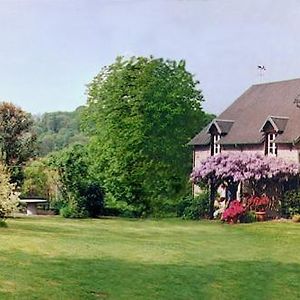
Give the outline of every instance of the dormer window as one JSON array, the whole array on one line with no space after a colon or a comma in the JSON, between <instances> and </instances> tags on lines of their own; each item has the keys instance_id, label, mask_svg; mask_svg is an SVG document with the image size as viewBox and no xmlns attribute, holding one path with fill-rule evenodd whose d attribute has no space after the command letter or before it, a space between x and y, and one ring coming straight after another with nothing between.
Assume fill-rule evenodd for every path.
<instances>
[{"instance_id":1,"label":"dormer window","mask_svg":"<svg viewBox=\"0 0 300 300\"><path fill-rule=\"evenodd\" d=\"M284 132L286 126L288 121L288 117L276 116L269 116L265 121L260 131L264 133L265 137L265 155L272 156L277 156L277 145L275 141L278 136Z\"/></svg>"},{"instance_id":2,"label":"dormer window","mask_svg":"<svg viewBox=\"0 0 300 300\"><path fill-rule=\"evenodd\" d=\"M217 155L217 154L221 153L221 147L220 143L221 137L224 138L230 130L234 122L235 121L229 120L214 119L209 125L207 129L207 133L209 133L211 137L210 141L211 145L211 156Z\"/></svg>"},{"instance_id":3,"label":"dormer window","mask_svg":"<svg viewBox=\"0 0 300 300\"><path fill-rule=\"evenodd\" d=\"M277 146L275 142L276 136L276 134L274 133L267 133L266 136L266 155L271 156L277 156Z\"/></svg>"},{"instance_id":4,"label":"dormer window","mask_svg":"<svg viewBox=\"0 0 300 300\"><path fill-rule=\"evenodd\" d=\"M217 134L213 134L215 135L212 135L212 142L211 155L213 156L218 154L221 153L221 145L217 143L220 141L221 135Z\"/></svg>"}]
</instances>

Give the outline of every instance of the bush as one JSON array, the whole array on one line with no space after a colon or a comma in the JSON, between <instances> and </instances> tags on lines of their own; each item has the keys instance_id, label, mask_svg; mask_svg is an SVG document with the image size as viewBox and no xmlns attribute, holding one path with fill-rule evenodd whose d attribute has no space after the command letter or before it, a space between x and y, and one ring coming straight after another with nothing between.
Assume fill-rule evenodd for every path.
<instances>
[{"instance_id":1,"label":"bush","mask_svg":"<svg viewBox=\"0 0 300 300\"><path fill-rule=\"evenodd\" d=\"M62 216L71 218L94 217L103 214L104 206L104 194L98 181L94 180L89 168L89 164L90 164L86 149L83 145L76 145L52 155L50 158L50 164L59 173L60 186L60 193L63 200L57 201L56 205L60 210Z\"/></svg>"},{"instance_id":2,"label":"bush","mask_svg":"<svg viewBox=\"0 0 300 300\"><path fill-rule=\"evenodd\" d=\"M293 215L298 214L300 214L300 192L295 190L293 190L285 193L281 204L281 211L283 216L290 217Z\"/></svg>"},{"instance_id":3,"label":"bush","mask_svg":"<svg viewBox=\"0 0 300 300\"><path fill-rule=\"evenodd\" d=\"M0 220L0 228L7 228L8 227L6 222L4 221L6 220Z\"/></svg>"},{"instance_id":4,"label":"bush","mask_svg":"<svg viewBox=\"0 0 300 300\"><path fill-rule=\"evenodd\" d=\"M60 215L66 218L82 218L87 217L87 213L86 212L83 208L78 205L78 200L72 197L74 196L70 193L69 195L68 193L68 198L64 205L59 211Z\"/></svg>"},{"instance_id":5,"label":"bush","mask_svg":"<svg viewBox=\"0 0 300 300\"><path fill-rule=\"evenodd\" d=\"M140 207L136 205L135 206L131 205L124 201L117 201L108 197L107 196L105 203L104 211L104 215L111 216L119 216L129 218L134 218L141 217L142 215L143 207Z\"/></svg>"},{"instance_id":6,"label":"bush","mask_svg":"<svg viewBox=\"0 0 300 300\"><path fill-rule=\"evenodd\" d=\"M88 182L83 188L79 190L79 192L81 199L80 203L81 205L90 217L95 217L103 214L104 210L104 194L100 186L97 182Z\"/></svg>"},{"instance_id":7,"label":"bush","mask_svg":"<svg viewBox=\"0 0 300 300\"><path fill-rule=\"evenodd\" d=\"M194 197L190 195L183 198L178 204L177 212L177 216L181 217L184 219L192 219L194 220L202 218L207 218L209 214L209 193L206 191L203 192Z\"/></svg>"},{"instance_id":8,"label":"bush","mask_svg":"<svg viewBox=\"0 0 300 300\"><path fill-rule=\"evenodd\" d=\"M224 212L221 218L222 221L225 221L229 223L236 223L242 216L245 212L245 210L241 203L239 201L235 200L230 202L229 206Z\"/></svg>"},{"instance_id":9,"label":"bush","mask_svg":"<svg viewBox=\"0 0 300 300\"><path fill-rule=\"evenodd\" d=\"M243 223L252 223L256 221L256 217L255 212L252 211L248 211L240 217L240 222Z\"/></svg>"},{"instance_id":10,"label":"bush","mask_svg":"<svg viewBox=\"0 0 300 300\"><path fill-rule=\"evenodd\" d=\"M19 194L14 191L14 185L10 183L10 177L4 166L0 162L0 220L3 219L14 211L16 210L19 199L18 195Z\"/></svg>"},{"instance_id":11,"label":"bush","mask_svg":"<svg viewBox=\"0 0 300 300\"><path fill-rule=\"evenodd\" d=\"M297 215L293 215L292 220L294 222L298 222L296 223L300 222L300 214L295 214Z\"/></svg>"}]
</instances>

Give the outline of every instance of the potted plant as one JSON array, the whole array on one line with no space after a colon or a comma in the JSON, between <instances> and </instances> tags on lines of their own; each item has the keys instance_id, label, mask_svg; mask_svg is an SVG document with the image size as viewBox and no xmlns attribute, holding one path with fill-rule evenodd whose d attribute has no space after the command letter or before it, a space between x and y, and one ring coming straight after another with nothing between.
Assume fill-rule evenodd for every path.
<instances>
[{"instance_id":1,"label":"potted plant","mask_svg":"<svg viewBox=\"0 0 300 300\"><path fill-rule=\"evenodd\" d=\"M265 195L264 195L260 197L258 196L253 196L248 199L247 207L251 210L255 212L256 217L257 221L265 221L266 219L266 209L269 203L270 203L270 198Z\"/></svg>"}]
</instances>

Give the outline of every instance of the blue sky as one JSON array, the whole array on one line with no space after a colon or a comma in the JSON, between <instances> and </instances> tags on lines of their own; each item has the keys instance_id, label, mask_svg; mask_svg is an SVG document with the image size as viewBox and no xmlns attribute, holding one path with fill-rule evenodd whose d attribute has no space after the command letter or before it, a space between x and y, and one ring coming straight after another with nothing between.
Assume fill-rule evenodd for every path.
<instances>
[{"instance_id":1,"label":"blue sky","mask_svg":"<svg viewBox=\"0 0 300 300\"><path fill-rule=\"evenodd\" d=\"M8 100L33 113L41 113L47 111L72 110L86 102L85 87L104 65L112 63L117 55L151 55L173 59L186 59L188 70L192 72L199 81L206 101L204 105L205 110L218 114L246 89L251 85L260 82L257 69L257 64L264 64L267 69L263 81L274 81L300 77L300 1L294 0L177 0L41 0L0 0L0 100Z\"/></svg>"}]
</instances>

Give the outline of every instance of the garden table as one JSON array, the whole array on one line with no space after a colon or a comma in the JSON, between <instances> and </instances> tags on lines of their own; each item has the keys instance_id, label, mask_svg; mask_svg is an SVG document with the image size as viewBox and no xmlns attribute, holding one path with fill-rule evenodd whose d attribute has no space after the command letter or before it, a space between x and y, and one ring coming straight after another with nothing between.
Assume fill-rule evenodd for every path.
<instances>
[{"instance_id":1,"label":"garden table","mask_svg":"<svg viewBox=\"0 0 300 300\"><path fill-rule=\"evenodd\" d=\"M40 198L24 198L19 200L20 204L21 203L27 204L27 215L37 215L37 204L44 203L45 203L49 202L45 199Z\"/></svg>"}]
</instances>

